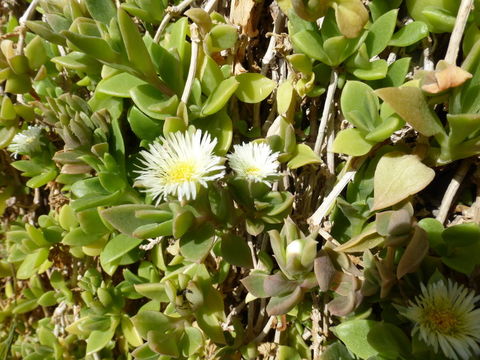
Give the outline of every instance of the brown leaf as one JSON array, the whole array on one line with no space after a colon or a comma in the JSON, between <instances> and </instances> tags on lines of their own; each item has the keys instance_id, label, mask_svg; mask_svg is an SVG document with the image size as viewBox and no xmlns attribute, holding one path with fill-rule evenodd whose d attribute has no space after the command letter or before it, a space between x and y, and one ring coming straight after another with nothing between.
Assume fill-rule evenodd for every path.
<instances>
[{"instance_id":1,"label":"brown leaf","mask_svg":"<svg viewBox=\"0 0 480 360\"><path fill-rule=\"evenodd\" d=\"M337 296L331 301L327 304L327 308L330 314L337 316L345 316L354 310L356 303L356 298L354 292L350 292L347 296Z\"/></svg>"},{"instance_id":2,"label":"brown leaf","mask_svg":"<svg viewBox=\"0 0 480 360\"><path fill-rule=\"evenodd\" d=\"M297 287L293 292L287 295L279 297L272 297L269 302L266 308L268 316L272 316L285 314L288 312L297 304L302 300L304 293L301 287Z\"/></svg>"},{"instance_id":3,"label":"brown leaf","mask_svg":"<svg viewBox=\"0 0 480 360\"><path fill-rule=\"evenodd\" d=\"M354 311L363 300L363 296L360 290L356 290L358 291L353 291L346 296L339 296L335 298L327 304L327 308L330 314L337 316L345 316Z\"/></svg>"},{"instance_id":4,"label":"brown leaf","mask_svg":"<svg viewBox=\"0 0 480 360\"><path fill-rule=\"evenodd\" d=\"M426 232L418 226L416 226L414 234L407 247L399 262L396 274L398 280L408 273L412 273L416 271L421 263L428 252L429 244Z\"/></svg>"},{"instance_id":5,"label":"brown leaf","mask_svg":"<svg viewBox=\"0 0 480 360\"><path fill-rule=\"evenodd\" d=\"M338 294L345 296L349 293L358 289L361 287L361 283L359 279L352 275L341 272L337 272L334 277L330 285L330 290L334 291Z\"/></svg>"},{"instance_id":6,"label":"brown leaf","mask_svg":"<svg viewBox=\"0 0 480 360\"><path fill-rule=\"evenodd\" d=\"M241 29L241 33L246 35L249 37L253 37L257 36L258 32L258 28L257 26L260 12L258 10L262 8L257 4L262 4L252 0L232 0L232 6L230 16L230 20L233 24L238 25Z\"/></svg>"},{"instance_id":7,"label":"brown leaf","mask_svg":"<svg viewBox=\"0 0 480 360\"><path fill-rule=\"evenodd\" d=\"M461 85L466 81L471 78L472 78L472 74L455 65L447 63L442 59L437 65L436 70L432 73L427 74L424 79L422 90L430 93L435 94L439 93L451 88L457 87Z\"/></svg>"},{"instance_id":8,"label":"brown leaf","mask_svg":"<svg viewBox=\"0 0 480 360\"><path fill-rule=\"evenodd\" d=\"M394 254L394 250L389 247L386 258L380 260L375 263L378 273L380 276L380 288L381 286L380 296L382 299L386 297L397 280L395 276L393 268Z\"/></svg>"},{"instance_id":9,"label":"brown leaf","mask_svg":"<svg viewBox=\"0 0 480 360\"><path fill-rule=\"evenodd\" d=\"M267 276L264 281L263 286L265 294L269 297L280 296L285 294L291 292L297 288L299 284L295 281L289 280L281 273L283 272L277 272L276 274Z\"/></svg>"},{"instance_id":10,"label":"brown leaf","mask_svg":"<svg viewBox=\"0 0 480 360\"><path fill-rule=\"evenodd\" d=\"M321 250L318 257L314 260L314 270L318 284L320 288L320 291L324 292L329 290L332 281L337 271L334 266L328 254L323 250Z\"/></svg>"}]
</instances>

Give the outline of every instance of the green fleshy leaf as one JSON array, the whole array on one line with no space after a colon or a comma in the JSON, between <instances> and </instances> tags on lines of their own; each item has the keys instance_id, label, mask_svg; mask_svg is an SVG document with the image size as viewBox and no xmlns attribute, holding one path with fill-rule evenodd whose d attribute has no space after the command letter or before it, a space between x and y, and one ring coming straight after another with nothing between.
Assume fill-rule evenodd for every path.
<instances>
[{"instance_id":1,"label":"green fleshy leaf","mask_svg":"<svg viewBox=\"0 0 480 360\"><path fill-rule=\"evenodd\" d=\"M263 100L268 97L275 87L276 83L272 80L267 78L261 74L251 73L244 73L235 77L239 84L237 90L236 88L235 95L242 101L248 103L257 103Z\"/></svg>"}]
</instances>

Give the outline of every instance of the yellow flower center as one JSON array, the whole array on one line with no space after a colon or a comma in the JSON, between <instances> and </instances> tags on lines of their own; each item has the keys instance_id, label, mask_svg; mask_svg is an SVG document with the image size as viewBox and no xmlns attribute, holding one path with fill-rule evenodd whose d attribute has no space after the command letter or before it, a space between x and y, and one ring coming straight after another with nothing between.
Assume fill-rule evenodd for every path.
<instances>
[{"instance_id":1,"label":"yellow flower center","mask_svg":"<svg viewBox=\"0 0 480 360\"><path fill-rule=\"evenodd\" d=\"M192 162L181 162L176 164L172 167L168 173L167 179L166 183L180 183L190 181L192 181L195 170L195 164Z\"/></svg>"},{"instance_id":2,"label":"yellow flower center","mask_svg":"<svg viewBox=\"0 0 480 360\"><path fill-rule=\"evenodd\" d=\"M248 175L256 175L262 170L257 167L253 166L252 166L250 167L249 167L245 169L245 173Z\"/></svg>"},{"instance_id":3,"label":"yellow flower center","mask_svg":"<svg viewBox=\"0 0 480 360\"><path fill-rule=\"evenodd\" d=\"M424 318L425 323L433 330L440 333L448 335L456 333L459 321L456 315L448 309L430 309L425 311Z\"/></svg>"}]
</instances>

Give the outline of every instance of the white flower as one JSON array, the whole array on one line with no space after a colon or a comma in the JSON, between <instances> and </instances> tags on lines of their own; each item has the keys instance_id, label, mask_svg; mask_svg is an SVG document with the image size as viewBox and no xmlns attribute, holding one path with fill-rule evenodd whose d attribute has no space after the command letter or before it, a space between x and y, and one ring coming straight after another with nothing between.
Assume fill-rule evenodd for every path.
<instances>
[{"instance_id":1,"label":"white flower","mask_svg":"<svg viewBox=\"0 0 480 360\"><path fill-rule=\"evenodd\" d=\"M41 150L44 145L42 141L42 134L43 128L40 126L29 126L27 129L20 132L15 135L12 140L7 149L13 153L13 155L21 154L24 155L29 155L33 153L41 151Z\"/></svg>"},{"instance_id":2,"label":"white flower","mask_svg":"<svg viewBox=\"0 0 480 360\"><path fill-rule=\"evenodd\" d=\"M412 333L417 334L427 344L433 347L436 353L439 347L446 357L453 359L470 359L472 355L480 355L480 348L478 344L480 340L480 309L475 309L475 304L480 298L472 291L459 284L449 281L446 285L442 280L426 287L422 284L422 292L409 307L400 313L415 323Z\"/></svg>"},{"instance_id":3,"label":"white flower","mask_svg":"<svg viewBox=\"0 0 480 360\"><path fill-rule=\"evenodd\" d=\"M271 180L278 176L278 171L279 163L277 160L279 153L277 152L273 153L269 145L265 143L255 143L251 142L247 144L234 145L234 153L227 155L230 166L238 176L254 182L262 182L271 187Z\"/></svg>"},{"instance_id":4,"label":"white flower","mask_svg":"<svg viewBox=\"0 0 480 360\"><path fill-rule=\"evenodd\" d=\"M139 174L138 181L154 199L157 199L157 204L168 195L174 195L180 200L185 200L195 199L200 185L207 188L207 182L220 178L224 175L223 158L213 155L216 139L211 140L210 135L206 133L202 134L201 129L194 132L179 132L167 134L165 138L161 137L153 142L148 149L140 152L143 157L141 161L144 167L137 171Z\"/></svg>"}]
</instances>

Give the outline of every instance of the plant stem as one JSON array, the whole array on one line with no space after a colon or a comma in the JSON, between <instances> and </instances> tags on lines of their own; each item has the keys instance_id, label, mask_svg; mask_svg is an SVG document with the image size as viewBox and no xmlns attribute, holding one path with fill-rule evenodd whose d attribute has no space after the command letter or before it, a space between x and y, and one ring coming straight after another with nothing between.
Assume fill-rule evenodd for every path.
<instances>
[{"instance_id":1,"label":"plant stem","mask_svg":"<svg viewBox=\"0 0 480 360\"><path fill-rule=\"evenodd\" d=\"M255 103L257 104L253 104L253 118L252 125L253 129L259 129L259 130L261 134L261 128L260 109L260 103Z\"/></svg>"},{"instance_id":2,"label":"plant stem","mask_svg":"<svg viewBox=\"0 0 480 360\"><path fill-rule=\"evenodd\" d=\"M456 62L462 37L464 32L468 17L473 5L473 0L462 0L458 12L453 31L452 32L447 50L445 58L445 61L451 64L455 64Z\"/></svg>"},{"instance_id":3,"label":"plant stem","mask_svg":"<svg viewBox=\"0 0 480 360\"><path fill-rule=\"evenodd\" d=\"M215 7L218 1L219 0L210 0L205 4L204 9L207 13L210 13Z\"/></svg>"},{"instance_id":4,"label":"plant stem","mask_svg":"<svg viewBox=\"0 0 480 360\"><path fill-rule=\"evenodd\" d=\"M332 113L332 115L330 119L330 125L328 130L327 147L327 167L330 174L331 175L335 175L335 155L333 151L331 150L332 148L335 137L334 118Z\"/></svg>"},{"instance_id":5,"label":"plant stem","mask_svg":"<svg viewBox=\"0 0 480 360\"><path fill-rule=\"evenodd\" d=\"M266 309L265 311L266 305L266 298L261 298L260 301L260 307L258 315L257 320L254 327L255 332L259 330L262 325L264 320L266 316Z\"/></svg>"},{"instance_id":6,"label":"plant stem","mask_svg":"<svg viewBox=\"0 0 480 360\"><path fill-rule=\"evenodd\" d=\"M319 294L316 292L312 292L312 311L311 315L312 325L311 329L312 345L311 345L313 352L313 360L318 360L320 356L321 338L321 330L320 326L321 316L319 309Z\"/></svg>"},{"instance_id":7,"label":"plant stem","mask_svg":"<svg viewBox=\"0 0 480 360\"><path fill-rule=\"evenodd\" d=\"M340 194L348 183L352 180L356 173L356 168L345 173L343 176L328 195L324 200L320 206L315 212L308 220L308 223L313 227L321 226L320 225L323 219L327 214L336 199Z\"/></svg>"},{"instance_id":8,"label":"plant stem","mask_svg":"<svg viewBox=\"0 0 480 360\"><path fill-rule=\"evenodd\" d=\"M473 0L462 0L458 12L453 31L449 43L445 59L445 61L451 64L455 64L457 60L460 44L469 14L473 5ZM452 202L464 178L470 167L470 160L464 159L458 168L447 189L442 200L436 219L443 224L446 220Z\"/></svg>"},{"instance_id":9,"label":"plant stem","mask_svg":"<svg viewBox=\"0 0 480 360\"><path fill-rule=\"evenodd\" d=\"M250 338L254 333L254 325L255 305L255 300L248 302L247 309L247 337Z\"/></svg>"},{"instance_id":10,"label":"plant stem","mask_svg":"<svg viewBox=\"0 0 480 360\"><path fill-rule=\"evenodd\" d=\"M468 159L463 160L458 168L447 189L442 200L436 219L443 224L445 221L454 198L458 190L470 167L471 161Z\"/></svg>"},{"instance_id":11,"label":"plant stem","mask_svg":"<svg viewBox=\"0 0 480 360\"><path fill-rule=\"evenodd\" d=\"M338 81L338 72L334 69L332 69L330 83L328 87L325 102L318 132L314 148L314 152L318 155L320 155L321 150L325 134L325 132L328 121L333 105L334 99L334 95L337 87Z\"/></svg>"},{"instance_id":12,"label":"plant stem","mask_svg":"<svg viewBox=\"0 0 480 360\"><path fill-rule=\"evenodd\" d=\"M190 26L191 32L191 57L188 75L183 92L181 97L181 101L186 104L187 104L196 74L197 64L199 49L199 44L200 40L198 34L198 29L197 25L193 24Z\"/></svg>"},{"instance_id":13,"label":"plant stem","mask_svg":"<svg viewBox=\"0 0 480 360\"><path fill-rule=\"evenodd\" d=\"M232 318L240 313L246 305L245 301L243 301L233 309L231 311L227 316L224 324L222 324L222 327L224 331L228 331L228 329L231 323Z\"/></svg>"},{"instance_id":14,"label":"plant stem","mask_svg":"<svg viewBox=\"0 0 480 360\"><path fill-rule=\"evenodd\" d=\"M19 19L19 24L22 26L24 26L27 20L29 20L33 14L39 2L39 0L33 0L28 7L24 13Z\"/></svg>"},{"instance_id":15,"label":"plant stem","mask_svg":"<svg viewBox=\"0 0 480 360\"><path fill-rule=\"evenodd\" d=\"M257 259L256 254L255 247L252 240L252 236L251 235L247 235L247 243L250 249L251 252L252 262L255 269L257 266Z\"/></svg>"},{"instance_id":16,"label":"plant stem","mask_svg":"<svg viewBox=\"0 0 480 360\"><path fill-rule=\"evenodd\" d=\"M257 344L262 342L264 338L268 335L269 331L272 329L272 325L275 318L274 316L270 316L269 320L267 322L259 335L252 340L252 343L257 343Z\"/></svg>"},{"instance_id":17,"label":"plant stem","mask_svg":"<svg viewBox=\"0 0 480 360\"><path fill-rule=\"evenodd\" d=\"M319 207L311 217L307 221L310 225L312 231L319 227L323 220L330 210L336 199L340 194L343 190L354 177L358 168L362 165L363 161L367 158L363 156L355 160L355 164L351 164L351 169L345 172L338 182L327 196ZM347 163L346 168L350 167ZM354 162L352 158L351 157L351 161Z\"/></svg>"},{"instance_id":18,"label":"plant stem","mask_svg":"<svg viewBox=\"0 0 480 360\"><path fill-rule=\"evenodd\" d=\"M166 13L159 26L155 34L154 39L153 39L155 43L158 43L161 37L161 36L165 29L168 24L173 17L175 15L183 12L190 4L194 2L194 0L184 0L179 4L177 5L172 7L168 7L165 12L167 12Z\"/></svg>"},{"instance_id":19,"label":"plant stem","mask_svg":"<svg viewBox=\"0 0 480 360\"><path fill-rule=\"evenodd\" d=\"M33 0L28 7L24 13L19 19L19 23L21 27L17 44L17 52L19 55L23 54L24 43L25 41L26 21L27 21L32 17L39 2L39 0Z\"/></svg>"},{"instance_id":20,"label":"plant stem","mask_svg":"<svg viewBox=\"0 0 480 360\"><path fill-rule=\"evenodd\" d=\"M275 331L274 340L274 342L275 344L280 345L281 336L281 332L278 328L278 325ZM276 359L276 357L274 358L273 354L272 356L270 356L269 360L272 360ZM284 326L283 322L282 324L282 328ZM277 352L278 354L278 349Z\"/></svg>"},{"instance_id":21,"label":"plant stem","mask_svg":"<svg viewBox=\"0 0 480 360\"><path fill-rule=\"evenodd\" d=\"M274 25L267 49L263 58L262 59L262 66L261 73L265 76L268 71L269 67L275 56L276 48L276 35L279 34L284 25L285 21L285 17L282 12L278 9L278 5L272 3L271 7L277 7L277 15L274 21Z\"/></svg>"}]
</instances>

